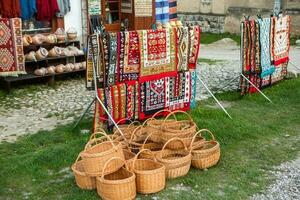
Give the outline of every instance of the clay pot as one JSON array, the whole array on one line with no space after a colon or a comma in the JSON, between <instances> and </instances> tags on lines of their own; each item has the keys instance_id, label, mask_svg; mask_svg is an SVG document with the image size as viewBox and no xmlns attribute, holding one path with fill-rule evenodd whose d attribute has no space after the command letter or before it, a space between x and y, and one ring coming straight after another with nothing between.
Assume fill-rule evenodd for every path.
<instances>
[{"instance_id":1,"label":"clay pot","mask_svg":"<svg viewBox=\"0 0 300 200\"><path fill-rule=\"evenodd\" d=\"M35 75L40 76L44 76L45 75L45 71L42 69L36 69L34 72Z\"/></svg>"},{"instance_id":2,"label":"clay pot","mask_svg":"<svg viewBox=\"0 0 300 200\"><path fill-rule=\"evenodd\" d=\"M53 66L49 66L51 67L47 67L47 74L55 74L55 67Z\"/></svg>"},{"instance_id":3,"label":"clay pot","mask_svg":"<svg viewBox=\"0 0 300 200\"><path fill-rule=\"evenodd\" d=\"M68 40L73 41L71 40L76 40L77 36L77 32L75 28L69 28L67 32L67 34Z\"/></svg>"},{"instance_id":4,"label":"clay pot","mask_svg":"<svg viewBox=\"0 0 300 200\"><path fill-rule=\"evenodd\" d=\"M59 47L56 46L52 48L49 52L48 56L51 57L57 57L62 55L62 51L60 47Z\"/></svg>"},{"instance_id":5,"label":"clay pot","mask_svg":"<svg viewBox=\"0 0 300 200\"><path fill-rule=\"evenodd\" d=\"M30 46L28 45L32 44L33 41L31 36L29 35L24 35L23 38L23 46Z\"/></svg>"},{"instance_id":6,"label":"clay pot","mask_svg":"<svg viewBox=\"0 0 300 200\"><path fill-rule=\"evenodd\" d=\"M65 72L71 72L72 71L71 66L72 65L68 64L66 65L65 66Z\"/></svg>"},{"instance_id":7,"label":"clay pot","mask_svg":"<svg viewBox=\"0 0 300 200\"><path fill-rule=\"evenodd\" d=\"M25 60L28 61L37 61L36 57L36 53L33 51L29 52L29 53L25 55Z\"/></svg>"},{"instance_id":8,"label":"clay pot","mask_svg":"<svg viewBox=\"0 0 300 200\"><path fill-rule=\"evenodd\" d=\"M58 73L63 73L64 71L65 66L62 64L59 65L55 67L55 72Z\"/></svg>"},{"instance_id":9,"label":"clay pot","mask_svg":"<svg viewBox=\"0 0 300 200\"><path fill-rule=\"evenodd\" d=\"M64 29L60 28L58 28L55 33L57 40L57 42L65 42L66 38L66 34Z\"/></svg>"},{"instance_id":10,"label":"clay pot","mask_svg":"<svg viewBox=\"0 0 300 200\"><path fill-rule=\"evenodd\" d=\"M81 69L82 65L81 63L75 63L74 66L74 70L77 71Z\"/></svg>"},{"instance_id":11,"label":"clay pot","mask_svg":"<svg viewBox=\"0 0 300 200\"><path fill-rule=\"evenodd\" d=\"M36 59L39 60L45 59L48 55L49 51L48 53L48 50L42 47L37 51L36 52Z\"/></svg>"},{"instance_id":12,"label":"clay pot","mask_svg":"<svg viewBox=\"0 0 300 200\"><path fill-rule=\"evenodd\" d=\"M48 34L50 35L46 36L45 40L48 44L52 44L57 43L57 39L55 34Z\"/></svg>"},{"instance_id":13,"label":"clay pot","mask_svg":"<svg viewBox=\"0 0 300 200\"><path fill-rule=\"evenodd\" d=\"M36 35L32 37L32 43L36 45L39 45L46 41L46 37L44 35L40 34L36 34Z\"/></svg>"},{"instance_id":14,"label":"clay pot","mask_svg":"<svg viewBox=\"0 0 300 200\"><path fill-rule=\"evenodd\" d=\"M82 69L86 69L86 62L82 62L81 65L82 63Z\"/></svg>"}]
</instances>

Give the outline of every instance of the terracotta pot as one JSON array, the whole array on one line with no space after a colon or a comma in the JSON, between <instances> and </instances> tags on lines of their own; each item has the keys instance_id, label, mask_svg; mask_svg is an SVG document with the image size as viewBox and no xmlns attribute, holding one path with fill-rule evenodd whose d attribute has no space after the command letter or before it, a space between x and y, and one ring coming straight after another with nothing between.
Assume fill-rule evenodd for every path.
<instances>
[{"instance_id":1,"label":"terracotta pot","mask_svg":"<svg viewBox=\"0 0 300 200\"><path fill-rule=\"evenodd\" d=\"M56 57L61 56L63 52L62 51L60 47L55 46L55 47L52 48L49 52L48 56L51 57Z\"/></svg>"},{"instance_id":2,"label":"terracotta pot","mask_svg":"<svg viewBox=\"0 0 300 200\"><path fill-rule=\"evenodd\" d=\"M66 38L66 34L64 29L60 28L58 28L55 33L57 40L57 42L65 42Z\"/></svg>"},{"instance_id":3,"label":"terracotta pot","mask_svg":"<svg viewBox=\"0 0 300 200\"><path fill-rule=\"evenodd\" d=\"M29 35L24 35L23 38L23 46L30 46L28 45L32 44L33 41L31 36Z\"/></svg>"},{"instance_id":4,"label":"terracotta pot","mask_svg":"<svg viewBox=\"0 0 300 200\"><path fill-rule=\"evenodd\" d=\"M34 72L35 75L40 76L44 76L45 74L44 70L42 69L36 69Z\"/></svg>"},{"instance_id":5,"label":"terracotta pot","mask_svg":"<svg viewBox=\"0 0 300 200\"><path fill-rule=\"evenodd\" d=\"M86 62L82 62L81 65L82 63L82 69L86 69Z\"/></svg>"},{"instance_id":6,"label":"terracotta pot","mask_svg":"<svg viewBox=\"0 0 300 200\"><path fill-rule=\"evenodd\" d=\"M50 35L46 36L46 41L48 44L52 44L57 43L57 39L55 34L48 34Z\"/></svg>"},{"instance_id":7,"label":"terracotta pot","mask_svg":"<svg viewBox=\"0 0 300 200\"><path fill-rule=\"evenodd\" d=\"M75 63L74 66L74 70L77 71L81 69L82 65L81 63Z\"/></svg>"},{"instance_id":8,"label":"terracotta pot","mask_svg":"<svg viewBox=\"0 0 300 200\"><path fill-rule=\"evenodd\" d=\"M69 28L67 32L67 33L68 40L72 40L71 41L76 39L77 37L77 33L76 29L72 27L73 28Z\"/></svg>"},{"instance_id":9,"label":"terracotta pot","mask_svg":"<svg viewBox=\"0 0 300 200\"><path fill-rule=\"evenodd\" d=\"M36 45L39 45L46 41L46 37L44 35L40 34L36 34L36 35L32 37L32 43Z\"/></svg>"},{"instance_id":10,"label":"terracotta pot","mask_svg":"<svg viewBox=\"0 0 300 200\"><path fill-rule=\"evenodd\" d=\"M29 53L25 55L25 60L28 61L36 61L37 60L36 57L36 53L33 51L29 52Z\"/></svg>"},{"instance_id":11,"label":"terracotta pot","mask_svg":"<svg viewBox=\"0 0 300 200\"><path fill-rule=\"evenodd\" d=\"M55 74L55 67L53 66L49 66L51 67L47 67L47 74Z\"/></svg>"},{"instance_id":12,"label":"terracotta pot","mask_svg":"<svg viewBox=\"0 0 300 200\"><path fill-rule=\"evenodd\" d=\"M42 47L37 51L36 52L36 59L39 60L45 59L48 55L48 50Z\"/></svg>"},{"instance_id":13,"label":"terracotta pot","mask_svg":"<svg viewBox=\"0 0 300 200\"><path fill-rule=\"evenodd\" d=\"M64 71L64 67L66 67L62 64L59 65L55 67L55 72L58 73L63 73Z\"/></svg>"}]
</instances>

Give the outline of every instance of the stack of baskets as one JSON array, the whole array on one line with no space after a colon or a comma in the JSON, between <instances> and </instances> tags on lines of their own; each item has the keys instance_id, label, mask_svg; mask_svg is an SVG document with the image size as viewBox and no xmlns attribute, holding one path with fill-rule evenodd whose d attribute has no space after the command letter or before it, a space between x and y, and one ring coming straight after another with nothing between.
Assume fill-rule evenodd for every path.
<instances>
[{"instance_id":1,"label":"stack of baskets","mask_svg":"<svg viewBox=\"0 0 300 200\"><path fill-rule=\"evenodd\" d=\"M96 133L92 134L84 149L78 156L72 167L76 182L80 188L88 190L96 189L101 198L114 200L123 199L135 199L136 193L149 194L158 192L165 189L166 179L170 179L184 176L188 173L191 166L197 169L206 169L217 164L220 158L220 145L215 139L214 135L207 129L198 130L197 126L189 114L182 111L176 111L172 112L164 110L157 113L151 118L147 120L142 124L138 122L132 122L128 125L120 125L118 129L114 129L113 135L107 135L103 129ZM184 114L187 119L183 120L178 120L178 113ZM212 139L207 141L203 136L204 133L208 133ZM168 113L166 117L161 119L155 118L159 115Z\"/></svg>"}]
</instances>

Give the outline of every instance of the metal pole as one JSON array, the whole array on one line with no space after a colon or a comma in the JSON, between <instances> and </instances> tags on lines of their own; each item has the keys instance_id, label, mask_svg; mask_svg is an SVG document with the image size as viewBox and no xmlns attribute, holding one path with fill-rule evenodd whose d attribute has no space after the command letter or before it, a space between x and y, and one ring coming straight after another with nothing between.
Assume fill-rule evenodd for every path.
<instances>
[{"instance_id":1,"label":"metal pole","mask_svg":"<svg viewBox=\"0 0 300 200\"><path fill-rule=\"evenodd\" d=\"M95 97L88 106L84 112L83 114L82 112L82 114L74 126L73 129L75 129L78 125L85 115L89 110L95 101L96 99Z\"/></svg>"},{"instance_id":2,"label":"metal pole","mask_svg":"<svg viewBox=\"0 0 300 200\"><path fill-rule=\"evenodd\" d=\"M214 99L217 103L227 115L231 120L232 118L230 115L218 100L213 94L203 81L202 81L198 75L197 76L198 79L201 83L206 89Z\"/></svg>"},{"instance_id":3,"label":"metal pole","mask_svg":"<svg viewBox=\"0 0 300 200\"><path fill-rule=\"evenodd\" d=\"M260 94L264 96L268 101L272 103L272 101L258 88L245 76L242 74L240 75L243 76L247 81L248 82L257 90L258 90Z\"/></svg>"}]
</instances>

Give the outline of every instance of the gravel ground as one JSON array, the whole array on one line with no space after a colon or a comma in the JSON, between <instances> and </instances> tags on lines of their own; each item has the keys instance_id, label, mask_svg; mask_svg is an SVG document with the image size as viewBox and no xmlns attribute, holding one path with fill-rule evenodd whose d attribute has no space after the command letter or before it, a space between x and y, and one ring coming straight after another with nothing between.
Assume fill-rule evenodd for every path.
<instances>
[{"instance_id":1,"label":"gravel ground","mask_svg":"<svg viewBox=\"0 0 300 200\"><path fill-rule=\"evenodd\" d=\"M73 122L83 111L87 106L93 97L93 93L90 91L86 91L84 81L82 78L60 82L58 86L54 89L50 87L43 87L45 90L25 94L18 97L12 97L10 96L5 98L0 101L0 141L7 141L11 142L16 140L18 136L30 133L35 133L40 130L52 130L58 125Z\"/></svg>"},{"instance_id":2,"label":"gravel ground","mask_svg":"<svg viewBox=\"0 0 300 200\"><path fill-rule=\"evenodd\" d=\"M276 178L275 183L274 183L268 187L266 191L265 191L261 194L257 194L251 197L250 200L293 200L300 199L300 157L296 160L291 162L287 162L282 164L279 166L274 168L274 169L275 170L270 173Z\"/></svg>"}]
</instances>

